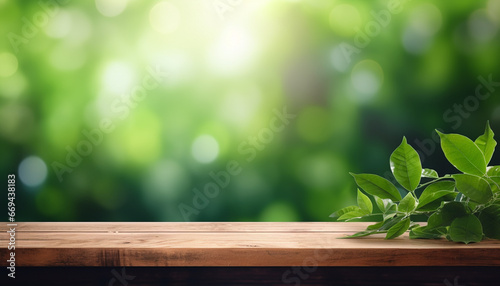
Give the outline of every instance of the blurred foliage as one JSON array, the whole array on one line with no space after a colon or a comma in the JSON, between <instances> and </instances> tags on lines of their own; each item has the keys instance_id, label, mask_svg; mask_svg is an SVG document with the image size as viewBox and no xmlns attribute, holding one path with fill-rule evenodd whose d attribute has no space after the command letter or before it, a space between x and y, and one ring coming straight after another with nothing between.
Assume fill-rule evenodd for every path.
<instances>
[{"instance_id":1,"label":"blurred foliage","mask_svg":"<svg viewBox=\"0 0 500 286\"><path fill-rule=\"evenodd\" d=\"M0 1L0 83L0 171L5 180L11 172L17 175L17 221L184 221L181 209L190 211L189 219L193 221L327 221L331 211L355 203L355 185L348 171L383 174L389 171L388 157L404 135L421 154L424 167L431 165L441 173L453 172L435 142L434 128L476 137L489 118L493 130L498 133L500 126L499 86L500 76L500 0L451 2L411 1L284 1L175 0L167 1L107 0L85 1ZM229 169L228 162L236 163L238 172L202 200L198 194L216 182L212 175ZM284 108L295 117L285 124L276 117ZM491 94L480 98L475 94L479 85L481 94ZM492 165L499 164L498 158L493 158ZM80 161L73 152L81 152ZM0 200L5 206L7 196Z\"/></svg>"}]
</instances>

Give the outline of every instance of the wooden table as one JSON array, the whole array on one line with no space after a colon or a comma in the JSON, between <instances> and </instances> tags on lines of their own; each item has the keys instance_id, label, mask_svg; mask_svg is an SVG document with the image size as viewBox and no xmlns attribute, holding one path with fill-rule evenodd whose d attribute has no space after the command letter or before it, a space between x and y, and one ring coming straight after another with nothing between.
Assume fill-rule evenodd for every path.
<instances>
[{"instance_id":1,"label":"wooden table","mask_svg":"<svg viewBox=\"0 0 500 286\"><path fill-rule=\"evenodd\" d=\"M393 240L384 240L382 235L355 239L337 239L365 229L368 223L332 223L316 222L294 223L232 223L226 222L204 223L190 223L114 222L110 223L92 222L27 222L17 224L15 235L16 239L16 281L33 285L372 285L500 285L500 241L488 240L475 244L464 245L443 240L410 240L407 235ZM2 223L0 231L2 269L6 269L10 251L6 249L9 238L7 223ZM13 282L5 271L0 281Z\"/></svg>"}]
</instances>

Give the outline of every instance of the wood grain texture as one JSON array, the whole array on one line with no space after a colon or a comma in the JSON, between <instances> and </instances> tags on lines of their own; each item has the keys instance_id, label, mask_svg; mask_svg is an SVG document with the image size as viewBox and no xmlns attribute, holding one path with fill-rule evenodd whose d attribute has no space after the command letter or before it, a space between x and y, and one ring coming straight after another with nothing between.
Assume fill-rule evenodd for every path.
<instances>
[{"instance_id":1,"label":"wood grain texture","mask_svg":"<svg viewBox=\"0 0 500 286\"><path fill-rule=\"evenodd\" d=\"M337 239L362 230L370 223L324 223L320 222L288 223L221 223L217 222L203 223L153 223L149 222L95 223L86 222L56 223L27 223L18 223L16 230L16 266L33 266L124 267L139 266L160 267L187 266L191 267L206 266L234 267L297 266L474 266L500 266L500 240L487 240L480 243L466 245L440 240L410 240L407 235L393 240L386 240L380 235L356 239ZM6 223L2 223L0 229L1 256L8 257L7 245L8 237ZM6 266L6 260L2 259L2 266Z\"/></svg>"}]
</instances>

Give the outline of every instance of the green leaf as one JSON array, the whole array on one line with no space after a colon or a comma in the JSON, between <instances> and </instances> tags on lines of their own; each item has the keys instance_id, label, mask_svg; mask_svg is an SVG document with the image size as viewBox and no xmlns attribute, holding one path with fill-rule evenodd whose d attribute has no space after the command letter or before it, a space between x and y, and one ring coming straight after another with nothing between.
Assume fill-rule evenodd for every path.
<instances>
[{"instance_id":1,"label":"green leaf","mask_svg":"<svg viewBox=\"0 0 500 286\"><path fill-rule=\"evenodd\" d=\"M500 176L492 176L488 178L488 181L490 185L493 194L494 193L500 192L499 185L500 187Z\"/></svg>"},{"instance_id":2,"label":"green leaf","mask_svg":"<svg viewBox=\"0 0 500 286\"><path fill-rule=\"evenodd\" d=\"M330 215L330 217L335 218L340 217L344 214L349 212L361 210L360 209L358 206L349 206L335 212Z\"/></svg>"},{"instance_id":3,"label":"green leaf","mask_svg":"<svg viewBox=\"0 0 500 286\"><path fill-rule=\"evenodd\" d=\"M347 220L351 219L358 218L362 217L366 215L366 213L365 213L360 210L356 210L344 214L337 219L339 221L343 220Z\"/></svg>"},{"instance_id":4,"label":"green leaf","mask_svg":"<svg viewBox=\"0 0 500 286\"><path fill-rule=\"evenodd\" d=\"M386 208L386 205L389 200L386 199L386 200L380 198L376 196L374 196L375 201L377 206L381 212L385 212Z\"/></svg>"},{"instance_id":5,"label":"green leaf","mask_svg":"<svg viewBox=\"0 0 500 286\"><path fill-rule=\"evenodd\" d=\"M474 201L480 203L486 203L492 198L493 194L490 186L486 180L478 176L471 175L465 174L452 175L456 182L456 186L457 190Z\"/></svg>"},{"instance_id":6,"label":"green leaf","mask_svg":"<svg viewBox=\"0 0 500 286\"><path fill-rule=\"evenodd\" d=\"M357 200L358 205L362 212L366 213L367 214L371 214L373 211L373 205L369 197L364 194L358 189Z\"/></svg>"},{"instance_id":7,"label":"green leaf","mask_svg":"<svg viewBox=\"0 0 500 286\"><path fill-rule=\"evenodd\" d=\"M489 178L490 187L491 187L493 193L499 192L500 191L498 186L500 186L500 166L489 166L487 169L487 175Z\"/></svg>"},{"instance_id":8,"label":"green leaf","mask_svg":"<svg viewBox=\"0 0 500 286\"><path fill-rule=\"evenodd\" d=\"M410 193L408 193L401 201L399 204L398 209L401 212L409 213L415 210L416 205L416 201L412 194Z\"/></svg>"},{"instance_id":9,"label":"green leaf","mask_svg":"<svg viewBox=\"0 0 500 286\"><path fill-rule=\"evenodd\" d=\"M388 219L392 218L397 215L397 205L395 205L391 207L393 209L387 212L388 213L383 214L383 218L384 220L388 220Z\"/></svg>"},{"instance_id":10,"label":"green leaf","mask_svg":"<svg viewBox=\"0 0 500 286\"><path fill-rule=\"evenodd\" d=\"M428 220L428 228L434 228L444 226L449 226L454 219L460 217L467 215L466 208L462 202L448 202L443 204L443 206L430 216Z\"/></svg>"},{"instance_id":11,"label":"green leaf","mask_svg":"<svg viewBox=\"0 0 500 286\"><path fill-rule=\"evenodd\" d=\"M363 231L356 233L355 234L343 237L339 237L342 239L343 238L351 238L364 237L373 234L378 233L378 231L376 230L367 230Z\"/></svg>"},{"instance_id":12,"label":"green leaf","mask_svg":"<svg viewBox=\"0 0 500 286\"><path fill-rule=\"evenodd\" d=\"M391 170L399 184L409 191L415 190L418 186L420 182L422 171L421 161L417 152L413 147L408 144L406 139L407 138L403 137L403 141L395 150L390 157L390 164Z\"/></svg>"},{"instance_id":13,"label":"green leaf","mask_svg":"<svg viewBox=\"0 0 500 286\"><path fill-rule=\"evenodd\" d=\"M457 194L454 190L455 188L455 183L452 181L441 181L432 184L426 187L420 196L418 205L416 210L425 211L431 211L437 209L440 205L442 201L453 201Z\"/></svg>"},{"instance_id":14,"label":"green leaf","mask_svg":"<svg viewBox=\"0 0 500 286\"><path fill-rule=\"evenodd\" d=\"M390 218L391 218L397 214L397 204L395 204L392 200L388 199L382 199L376 196L374 196L377 205L381 212L383 213L383 217L384 221Z\"/></svg>"},{"instance_id":15,"label":"green leaf","mask_svg":"<svg viewBox=\"0 0 500 286\"><path fill-rule=\"evenodd\" d=\"M439 178L437 171L427 168L423 168L425 169L422 169L421 177L428 178Z\"/></svg>"},{"instance_id":16,"label":"green leaf","mask_svg":"<svg viewBox=\"0 0 500 286\"><path fill-rule=\"evenodd\" d=\"M448 231L448 235L451 240L457 242L462 242L466 244L473 242L478 242L482 240L483 233L483 229L480 220L474 215L470 214L462 217L457 218L452 222L450 227Z\"/></svg>"},{"instance_id":17,"label":"green leaf","mask_svg":"<svg viewBox=\"0 0 500 286\"><path fill-rule=\"evenodd\" d=\"M373 225L368 226L367 230L356 233L352 235L346 236L340 238L351 238L362 237L367 236L372 234L381 233L387 232L388 230L389 229L401 221L402 217L398 217L396 218L390 219L386 221L382 221L377 223Z\"/></svg>"},{"instance_id":18,"label":"green leaf","mask_svg":"<svg viewBox=\"0 0 500 286\"><path fill-rule=\"evenodd\" d=\"M385 219L384 220L374 224L367 227L367 230L371 230L378 229L379 232L385 232L397 223L403 219L403 216L398 216L400 217L392 217Z\"/></svg>"},{"instance_id":19,"label":"green leaf","mask_svg":"<svg viewBox=\"0 0 500 286\"><path fill-rule=\"evenodd\" d=\"M488 166L487 169L487 175L491 177L498 176L500 176L500 166Z\"/></svg>"},{"instance_id":20,"label":"green leaf","mask_svg":"<svg viewBox=\"0 0 500 286\"><path fill-rule=\"evenodd\" d=\"M496 144L498 143L494 140L494 133L491 128L488 120L485 130L484 134L478 137L475 141L475 143L483 153L486 164L487 165L488 165L491 159L495 149Z\"/></svg>"},{"instance_id":21,"label":"green leaf","mask_svg":"<svg viewBox=\"0 0 500 286\"><path fill-rule=\"evenodd\" d=\"M374 196L376 204L380 211L384 213L391 208L392 205L396 205L395 204L392 200L388 199L382 199L376 196Z\"/></svg>"},{"instance_id":22,"label":"green leaf","mask_svg":"<svg viewBox=\"0 0 500 286\"><path fill-rule=\"evenodd\" d=\"M343 208L331 214L329 217L333 218L337 218L342 216L343 214L354 211L358 211L361 209L357 206L350 206Z\"/></svg>"},{"instance_id":23,"label":"green leaf","mask_svg":"<svg viewBox=\"0 0 500 286\"><path fill-rule=\"evenodd\" d=\"M380 228L379 229L380 232L386 232L392 227L396 224L400 222L404 217L402 216L395 216L397 217L392 217L384 220L384 222Z\"/></svg>"},{"instance_id":24,"label":"green leaf","mask_svg":"<svg viewBox=\"0 0 500 286\"><path fill-rule=\"evenodd\" d=\"M407 231L410 226L411 220L410 222L410 218L406 218L393 225L388 231L386 237L386 239L392 239L397 237L403 234Z\"/></svg>"},{"instance_id":25,"label":"green leaf","mask_svg":"<svg viewBox=\"0 0 500 286\"><path fill-rule=\"evenodd\" d=\"M369 225L367 228L367 230L371 230L378 229L383 226L383 225L385 221L381 221L379 222L378 222L372 225Z\"/></svg>"},{"instance_id":26,"label":"green leaf","mask_svg":"<svg viewBox=\"0 0 500 286\"><path fill-rule=\"evenodd\" d=\"M462 172L481 176L486 173L486 162L483 153L473 141L463 135L455 134L444 134L436 130L441 139L441 146L444 153L449 162Z\"/></svg>"},{"instance_id":27,"label":"green leaf","mask_svg":"<svg viewBox=\"0 0 500 286\"><path fill-rule=\"evenodd\" d=\"M409 237L412 239L436 239L441 238L446 231L446 227L434 228L430 228L426 226L420 226L413 228L410 230Z\"/></svg>"},{"instance_id":28,"label":"green leaf","mask_svg":"<svg viewBox=\"0 0 500 286\"><path fill-rule=\"evenodd\" d=\"M417 211L430 212L434 211L438 208L440 207L441 203L446 202L454 201L456 198L458 194L458 192L453 192L443 191L438 194L439 195L443 195L441 194L446 193L445 195L433 201L428 204L422 206L422 208L417 207Z\"/></svg>"},{"instance_id":29,"label":"green leaf","mask_svg":"<svg viewBox=\"0 0 500 286\"><path fill-rule=\"evenodd\" d=\"M395 186L388 180L377 175L371 174L358 174L350 173L354 178L359 187L360 187L366 192L371 195L379 197L383 199L390 199L394 201L398 201L401 200L401 196L399 192Z\"/></svg>"},{"instance_id":30,"label":"green leaf","mask_svg":"<svg viewBox=\"0 0 500 286\"><path fill-rule=\"evenodd\" d=\"M479 216L479 220L480 220L483 228L484 234L489 238L496 239L500 239L500 205L492 205L482 210Z\"/></svg>"}]
</instances>

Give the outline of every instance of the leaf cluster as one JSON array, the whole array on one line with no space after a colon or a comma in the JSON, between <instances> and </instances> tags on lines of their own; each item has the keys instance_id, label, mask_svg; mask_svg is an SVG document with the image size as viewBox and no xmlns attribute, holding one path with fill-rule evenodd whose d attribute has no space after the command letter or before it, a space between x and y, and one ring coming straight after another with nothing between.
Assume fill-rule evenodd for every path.
<instances>
[{"instance_id":1,"label":"leaf cluster","mask_svg":"<svg viewBox=\"0 0 500 286\"><path fill-rule=\"evenodd\" d=\"M445 237L450 241L466 243L478 242L485 238L500 239L500 166L488 166L491 160L497 143L494 139L494 134L488 122L484 133L474 141L460 134L445 134L435 130L439 134L441 148L446 158L460 173L439 176L437 171L423 167L417 151L403 138L402 142L390 156L390 167L396 181L394 183L383 177L372 174L351 174L359 187L357 191L357 206L350 206L342 209L329 216L341 221L350 221L362 218L374 218L378 220L375 224L368 226L366 230L346 237L349 238L366 236L384 232L386 239L393 239L409 231L409 238L426 239L433 239ZM427 217L427 225L420 225L415 222L414 217ZM379 211L374 212L374 201Z\"/></svg>"}]
</instances>

